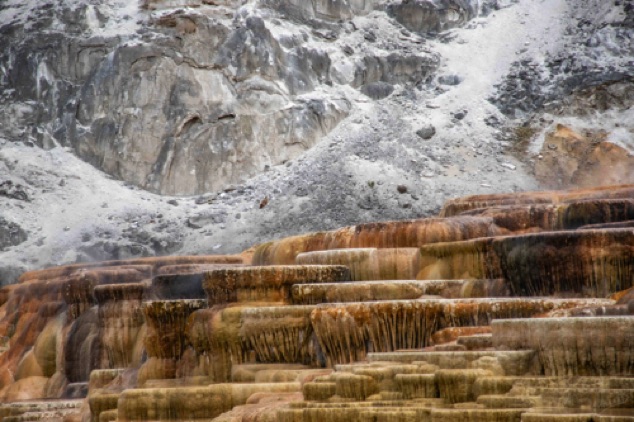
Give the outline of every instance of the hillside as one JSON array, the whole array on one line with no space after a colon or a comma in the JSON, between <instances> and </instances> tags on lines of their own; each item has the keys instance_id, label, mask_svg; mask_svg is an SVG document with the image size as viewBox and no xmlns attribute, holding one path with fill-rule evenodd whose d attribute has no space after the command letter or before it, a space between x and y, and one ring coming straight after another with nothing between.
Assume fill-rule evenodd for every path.
<instances>
[{"instance_id":1,"label":"hillside","mask_svg":"<svg viewBox=\"0 0 634 422\"><path fill-rule=\"evenodd\" d=\"M186 1L58 0L54 2L6 0L0 6L0 183L0 282L12 283L23 270L76 262L171 254L234 253L270 239L372 221L407 219L435 215L447 198L463 195L634 182L634 53L634 2L587 0L349 0L254 0Z\"/></svg>"}]
</instances>

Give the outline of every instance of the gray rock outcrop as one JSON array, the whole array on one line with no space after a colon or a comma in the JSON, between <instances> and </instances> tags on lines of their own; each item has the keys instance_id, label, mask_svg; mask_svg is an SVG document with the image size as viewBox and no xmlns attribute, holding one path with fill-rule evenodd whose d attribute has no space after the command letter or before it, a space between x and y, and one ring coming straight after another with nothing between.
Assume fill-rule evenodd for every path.
<instances>
[{"instance_id":1,"label":"gray rock outcrop","mask_svg":"<svg viewBox=\"0 0 634 422\"><path fill-rule=\"evenodd\" d=\"M437 32L462 25L472 18L476 16L478 12L479 1L467 0L403 0L390 3L387 7L388 13L409 30L417 32Z\"/></svg>"},{"instance_id":2,"label":"gray rock outcrop","mask_svg":"<svg viewBox=\"0 0 634 422\"><path fill-rule=\"evenodd\" d=\"M371 26L361 31L352 23L344 28L340 23L373 13L390 13L407 28L412 25L398 16L424 14L436 31L463 22L479 12L470 0L386 3L378 0L265 0L187 1L146 0L123 7L113 0L93 4L65 1L44 8L27 4L0 9L11 21L1 27L0 103L6 111L0 119L4 136L11 140L23 140L42 147L68 146L81 158L114 177L160 194L187 195L215 191L240 183L276 165L289 161L314 145L352 111L353 103L344 86L352 86L376 101L392 94L394 85L418 85L428 80L438 65L438 58L430 52L392 51L389 44L373 49L352 49L359 34L374 43L381 44ZM460 22L452 20L455 11Z\"/></svg>"}]
</instances>

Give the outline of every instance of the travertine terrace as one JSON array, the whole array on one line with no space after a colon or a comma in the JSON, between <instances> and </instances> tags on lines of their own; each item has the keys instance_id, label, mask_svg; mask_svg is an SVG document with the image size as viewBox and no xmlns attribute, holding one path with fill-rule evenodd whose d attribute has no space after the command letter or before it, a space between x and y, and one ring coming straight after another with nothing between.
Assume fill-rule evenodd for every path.
<instances>
[{"instance_id":1,"label":"travertine terrace","mask_svg":"<svg viewBox=\"0 0 634 422\"><path fill-rule=\"evenodd\" d=\"M306 421L555 422L634 422L634 210L634 184L577 191L492 195L461 198L448 202L438 218L365 224L283 239L260 245L242 255L167 257L73 265L25 273L18 284L0 289L0 421L174 421L197 420L224 422Z\"/></svg>"}]
</instances>

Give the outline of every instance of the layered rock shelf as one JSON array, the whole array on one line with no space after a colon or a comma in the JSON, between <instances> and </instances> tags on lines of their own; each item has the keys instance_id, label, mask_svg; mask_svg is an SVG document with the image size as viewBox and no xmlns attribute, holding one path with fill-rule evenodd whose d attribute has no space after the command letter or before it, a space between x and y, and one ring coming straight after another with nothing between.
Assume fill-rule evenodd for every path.
<instances>
[{"instance_id":1,"label":"layered rock shelf","mask_svg":"<svg viewBox=\"0 0 634 422\"><path fill-rule=\"evenodd\" d=\"M319 305L311 314L312 324L325 354L332 364L360 361L364 360L368 351L388 352L403 349L417 349L432 345L431 335L444 328L449 327L489 325L493 319L516 318L528 318L554 310L578 307L607 305L614 302L607 300L589 299L591 300L525 299L510 298L506 299L430 300L395 301L381 301L360 303Z\"/></svg>"},{"instance_id":2,"label":"layered rock shelf","mask_svg":"<svg viewBox=\"0 0 634 422\"><path fill-rule=\"evenodd\" d=\"M18 284L0 290L0 421L146 421L213 420L217 422L279 421L361 421L634 422L634 277L633 186L616 186L580 191L527 193L463 198L448 202L439 218L362 224L333 231L290 237L255 247L255 255L168 257L71 265L25 273Z\"/></svg>"}]
</instances>

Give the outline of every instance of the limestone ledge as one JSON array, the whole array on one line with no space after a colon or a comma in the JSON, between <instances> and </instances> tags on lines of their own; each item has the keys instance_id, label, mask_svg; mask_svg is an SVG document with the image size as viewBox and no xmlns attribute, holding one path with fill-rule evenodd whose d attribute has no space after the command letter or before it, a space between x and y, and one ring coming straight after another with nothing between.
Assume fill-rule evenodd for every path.
<instances>
[{"instance_id":1,"label":"limestone ledge","mask_svg":"<svg viewBox=\"0 0 634 422\"><path fill-rule=\"evenodd\" d=\"M441 329L449 327L489 325L493 319L506 318L528 318L555 309L574 307L590 304L612 304L612 300L588 299L552 299L544 298L534 299L502 298L500 299L453 299L390 301L318 305L311 315L311 321L322 350L331 364L351 362L364 360L368 351L386 352L404 349L417 349L432 345L432 334Z\"/></svg>"},{"instance_id":2,"label":"limestone ledge","mask_svg":"<svg viewBox=\"0 0 634 422\"><path fill-rule=\"evenodd\" d=\"M593 317L591 318L546 318L525 320L515 319L493 321L492 328L494 346L499 349L516 350L536 350L544 375L551 376L592 375L606 376L613 375L630 375L634 373L634 365L631 358L634 347L634 317Z\"/></svg>"}]
</instances>

